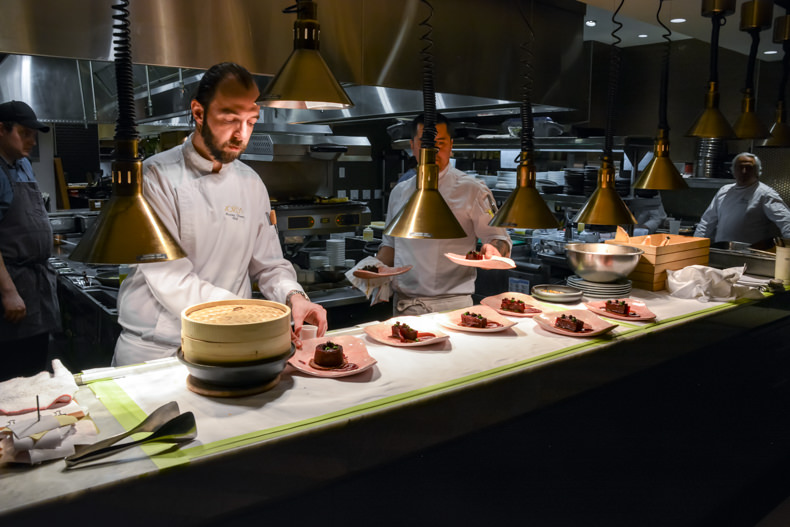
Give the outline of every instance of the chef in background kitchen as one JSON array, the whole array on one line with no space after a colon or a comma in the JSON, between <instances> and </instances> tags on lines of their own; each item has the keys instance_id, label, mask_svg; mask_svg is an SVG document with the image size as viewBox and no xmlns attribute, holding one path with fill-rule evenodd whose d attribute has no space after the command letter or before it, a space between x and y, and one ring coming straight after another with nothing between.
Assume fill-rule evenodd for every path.
<instances>
[{"instance_id":1,"label":"chef in background kitchen","mask_svg":"<svg viewBox=\"0 0 790 527\"><path fill-rule=\"evenodd\" d=\"M259 115L257 100L259 91L250 73L242 66L232 63L222 63L210 67L201 80L190 106L196 129L183 144L144 160L143 194L167 227L188 254L184 259L135 266L122 284L118 297L119 316L122 332L117 342L112 364L123 365L174 355L180 345L180 314L185 307L204 302L251 297L251 277L256 280L265 297L291 306L296 343L304 321L318 326L318 336L323 335L327 327L324 307L310 302L297 281L293 266L283 257L275 226L272 222L268 192L258 174L238 159L245 149Z\"/></svg>"},{"instance_id":2,"label":"chef in background kitchen","mask_svg":"<svg viewBox=\"0 0 790 527\"><path fill-rule=\"evenodd\" d=\"M38 121L32 108L22 101L11 101L0 104L0 298L3 310L0 319L0 381L20 376L30 376L49 368L47 359L50 332L58 329L60 318L56 292L56 273L48 262L53 244L53 233L39 188L30 162L27 158L36 144L38 131L49 132L49 127Z\"/></svg>"},{"instance_id":3,"label":"chef in background kitchen","mask_svg":"<svg viewBox=\"0 0 790 527\"><path fill-rule=\"evenodd\" d=\"M745 151L735 156L732 165L736 183L722 186L712 200L696 228L694 236L711 238L712 243L734 241L752 244L769 240L781 233L782 238L790 238L790 210L775 190L758 180L762 169L759 157Z\"/></svg>"},{"instance_id":4,"label":"chef in background kitchen","mask_svg":"<svg viewBox=\"0 0 790 527\"><path fill-rule=\"evenodd\" d=\"M437 112L435 145L438 150L436 160L439 170L439 191L466 233L466 237L455 239L412 239L384 236L376 258L389 266L414 266L409 272L395 277L392 284L395 295L393 305L395 315L414 315L473 306L472 294L475 287L476 272L474 268L455 264L443 255L447 253L464 254L475 249L478 238L483 242L481 251L486 259L495 256L509 256L512 244L505 228L491 227L489 223L495 212L495 202L490 191L482 182L450 166L453 143L449 121ZM413 177L401 182L394 188L390 196L386 220L388 225L415 191L417 178ZM424 113L413 119L411 133L411 146L414 156L419 155L424 124Z\"/></svg>"}]
</instances>

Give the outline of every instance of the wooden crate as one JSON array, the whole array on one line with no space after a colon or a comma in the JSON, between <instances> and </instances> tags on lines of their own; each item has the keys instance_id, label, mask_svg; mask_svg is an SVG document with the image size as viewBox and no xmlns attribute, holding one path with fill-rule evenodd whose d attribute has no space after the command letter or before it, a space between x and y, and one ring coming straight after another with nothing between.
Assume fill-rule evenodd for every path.
<instances>
[{"instance_id":1,"label":"wooden crate","mask_svg":"<svg viewBox=\"0 0 790 527\"><path fill-rule=\"evenodd\" d=\"M694 264L707 265L709 257L710 239L668 234L653 234L648 236L632 237L627 241L621 239L607 240L608 244L624 245L638 247L644 251L635 269L628 277L632 282L633 287L653 291L664 289L666 285L666 270L677 270Z\"/></svg>"}]
</instances>

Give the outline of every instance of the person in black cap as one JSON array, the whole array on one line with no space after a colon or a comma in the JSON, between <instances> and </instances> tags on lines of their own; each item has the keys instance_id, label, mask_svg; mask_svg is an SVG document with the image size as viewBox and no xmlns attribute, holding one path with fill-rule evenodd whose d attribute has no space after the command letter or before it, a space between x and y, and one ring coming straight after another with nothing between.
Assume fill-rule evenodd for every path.
<instances>
[{"instance_id":1,"label":"person in black cap","mask_svg":"<svg viewBox=\"0 0 790 527\"><path fill-rule=\"evenodd\" d=\"M49 263L53 241L53 234L39 189L28 156L35 145L38 131L49 132L49 127L38 121L31 107L21 101L11 101L0 104L0 297L2 312L0 319L0 381L19 376L30 376L46 369L50 332L59 328L59 311L56 293L56 273Z\"/></svg>"}]
</instances>

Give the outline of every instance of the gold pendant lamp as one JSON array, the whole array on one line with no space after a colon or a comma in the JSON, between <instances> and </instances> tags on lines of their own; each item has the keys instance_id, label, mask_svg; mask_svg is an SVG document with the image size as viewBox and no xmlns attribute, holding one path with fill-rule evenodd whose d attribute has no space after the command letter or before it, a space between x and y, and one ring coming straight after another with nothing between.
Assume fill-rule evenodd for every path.
<instances>
[{"instance_id":1,"label":"gold pendant lamp","mask_svg":"<svg viewBox=\"0 0 790 527\"><path fill-rule=\"evenodd\" d=\"M129 22L128 0L121 0L121 4L111 6L121 13L112 17L119 22L115 25L115 66L118 95L118 118L115 131L115 158L112 164L112 196L97 220L86 232L70 256L71 260L99 264L134 264L165 261L183 258L186 254L155 213L142 195L142 161L138 154L138 135L136 131Z\"/></svg>"},{"instance_id":2,"label":"gold pendant lamp","mask_svg":"<svg viewBox=\"0 0 790 527\"><path fill-rule=\"evenodd\" d=\"M423 67L423 100L425 119L422 136L416 180L416 189L408 201L385 228L384 234L390 236L415 239L439 239L462 238L468 236L438 190L439 168L436 162L436 155L438 151L435 146L436 126L436 110L432 55L429 50L432 45L430 20L434 10L427 0L421 0L429 9L429 16L421 23L427 30L420 38L428 44L422 49Z\"/></svg>"},{"instance_id":3,"label":"gold pendant lamp","mask_svg":"<svg viewBox=\"0 0 790 527\"><path fill-rule=\"evenodd\" d=\"M735 138L735 132L719 109L718 72L718 46L720 27L726 22L725 17L734 13L736 0L702 0L701 14L706 17L710 17L712 22L712 32L710 46L710 73L707 93L705 99L705 109L688 131L686 135L695 137L708 138L731 139Z\"/></svg>"},{"instance_id":4,"label":"gold pendant lamp","mask_svg":"<svg viewBox=\"0 0 790 527\"><path fill-rule=\"evenodd\" d=\"M610 47L610 64L604 149L601 159L601 166L598 172L598 183L596 189L574 218L573 222L596 225L631 225L636 224L636 220L617 192L615 186L615 170L612 152L612 125L620 60L620 49L617 45L621 40L616 34L622 25L615 18L624 4L622 0L612 17L612 21L618 27L611 33L615 41Z\"/></svg>"},{"instance_id":5,"label":"gold pendant lamp","mask_svg":"<svg viewBox=\"0 0 790 527\"><path fill-rule=\"evenodd\" d=\"M782 74L780 82L779 93L776 106L775 121L770 131L770 136L762 142L762 146L771 147L790 147L790 127L787 122L787 118L785 104L785 95L787 82L790 71L790 14L784 16L778 17L774 20L773 39L773 43L782 43L783 50L782 69Z\"/></svg>"},{"instance_id":6,"label":"gold pendant lamp","mask_svg":"<svg viewBox=\"0 0 790 527\"><path fill-rule=\"evenodd\" d=\"M769 136L770 132L767 126L760 121L755 112L756 103L754 93L754 72L760 39L760 32L771 27L771 18L773 10L773 0L751 0L742 4L741 13L740 30L749 33L752 39L747 67L747 73L745 85L743 90L742 107L742 112L732 128L739 139L761 139Z\"/></svg>"},{"instance_id":7,"label":"gold pendant lamp","mask_svg":"<svg viewBox=\"0 0 790 527\"><path fill-rule=\"evenodd\" d=\"M293 51L283 66L265 88L258 101L263 106L292 109L325 110L349 108L355 106L343 88L339 84L321 55L319 49L320 24L317 19L317 4L310 0L297 0L297 4L282 11L286 13L296 12L298 18L294 23Z\"/></svg>"},{"instance_id":8,"label":"gold pendant lamp","mask_svg":"<svg viewBox=\"0 0 790 527\"><path fill-rule=\"evenodd\" d=\"M533 159L534 155L534 125L531 102L532 82L531 71L532 59L532 42L534 38L534 33L531 25L522 10L521 15L528 27L530 38L521 47L523 53L522 68L524 82L522 88L523 98L521 106L521 149L519 165L517 169L517 186L490 222L490 226L514 228L551 229L559 227L559 223L548 207L536 188L536 172Z\"/></svg>"},{"instance_id":9,"label":"gold pendant lamp","mask_svg":"<svg viewBox=\"0 0 790 527\"><path fill-rule=\"evenodd\" d=\"M665 40L665 52L662 63L661 81L659 103L659 126L654 148L653 157L643 171L634 185L635 189L674 190L688 188L688 186L671 160L669 153L669 130L667 110L669 67L669 61L671 49L670 31L660 19L660 13L664 0L660 0L656 20L666 32L663 36Z\"/></svg>"}]
</instances>

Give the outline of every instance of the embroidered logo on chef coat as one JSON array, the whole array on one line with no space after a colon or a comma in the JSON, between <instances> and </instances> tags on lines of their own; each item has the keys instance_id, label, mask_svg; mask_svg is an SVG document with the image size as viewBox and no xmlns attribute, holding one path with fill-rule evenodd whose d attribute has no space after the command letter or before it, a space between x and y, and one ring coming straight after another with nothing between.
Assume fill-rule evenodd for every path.
<instances>
[{"instance_id":1,"label":"embroidered logo on chef coat","mask_svg":"<svg viewBox=\"0 0 790 527\"><path fill-rule=\"evenodd\" d=\"M233 205L226 205L224 211L226 216L230 217L234 220L239 220L245 218L244 212L242 207Z\"/></svg>"}]
</instances>

